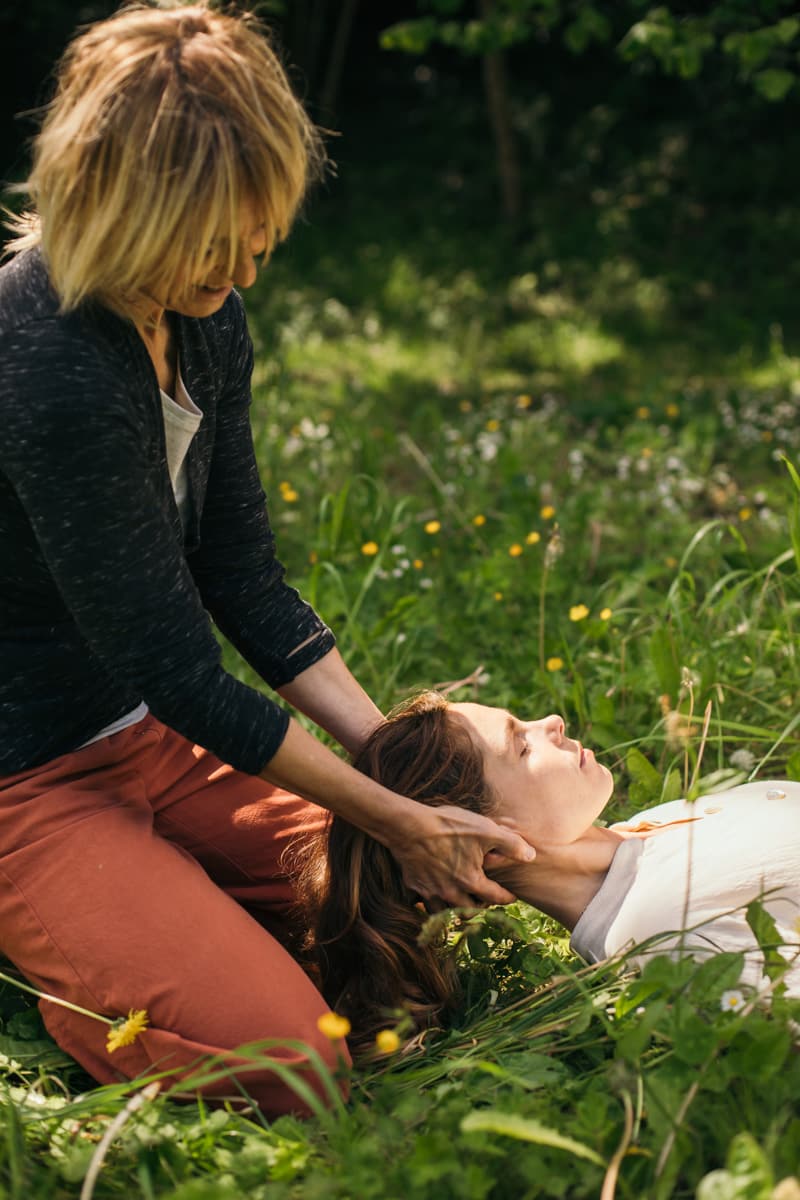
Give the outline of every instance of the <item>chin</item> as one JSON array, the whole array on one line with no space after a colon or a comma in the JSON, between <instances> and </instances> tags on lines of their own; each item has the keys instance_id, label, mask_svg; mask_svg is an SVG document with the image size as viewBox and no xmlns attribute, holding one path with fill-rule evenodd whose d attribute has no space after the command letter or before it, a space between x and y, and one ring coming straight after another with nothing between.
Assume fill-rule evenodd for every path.
<instances>
[{"instance_id":1,"label":"chin","mask_svg":"<svg viewBox=\"0 0 800 1200\"><path fill-rule=\"evenodd\" d=\"M167 306L172 310L184 316L200 318L214 314L221 309L233 289L229 286L222 288L205 291L199 288L193 291L191 295L177 298Z\"/></svg>"}]
</instances>

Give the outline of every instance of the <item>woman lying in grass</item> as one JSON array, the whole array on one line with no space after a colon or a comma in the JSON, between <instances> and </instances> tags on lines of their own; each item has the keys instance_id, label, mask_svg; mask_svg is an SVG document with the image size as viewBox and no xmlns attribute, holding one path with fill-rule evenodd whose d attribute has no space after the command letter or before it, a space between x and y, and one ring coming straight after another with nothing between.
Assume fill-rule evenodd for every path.
<instances>
[{"instance_id":1,"label":"woman lying in grass","mask_svg":"<svg viewBox=\"0 0 800 1200\"><path fill-rule=\"evenodd\" d=\"M783 978L790 994L800 996L800 782L753 782L692 802L675 801L636 815L629 823L603 827L595 824L613 793L613 776L591 751L569 736L559 715L524 722L504 710L473 703L450 703L433 692L412 700L372 734L354 764L386 787L430 805L459 805L515 827L538 849L531 864L498 867L489 873L519 897L559 920L572 932L571 947L590 963L656 937L658 941L636 952L640 964L648 953L688 953L699 959L722 950L744 952L743 985L764 987L763 956L745 918L747 904L759 897L775 921L789 966ZM458 992L454 965L438 946L417 940L428 913L403 883L399 867L381 844L335 815L308 873L317 914L312 949L327 1001L351 1020L355 1048L369 1045L390 1011L405 1007L420 1029L446 1011Z\"/></svg>"}]
</instances>

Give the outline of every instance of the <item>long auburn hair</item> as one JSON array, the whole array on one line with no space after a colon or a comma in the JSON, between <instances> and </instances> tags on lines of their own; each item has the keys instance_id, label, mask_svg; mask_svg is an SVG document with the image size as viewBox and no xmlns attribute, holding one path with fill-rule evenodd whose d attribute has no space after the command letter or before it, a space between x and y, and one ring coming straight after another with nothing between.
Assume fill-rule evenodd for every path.
<instances>
[{"instance_id":1,"label":"long auburn hair","mask_svg":"<svg viewBox=\"0 0 800 1200\"><path fill-rule=\"evenodd\" d=\"M313 848L302 874L301 892L310 911L310 931L307 946L313 972L329 1005L351 1021L350 1047L355 1054L373 1048L375 1033L403 1016L419 1031L446 1017L458 998L459 988L453 956L444 953L445 932L419 940L428 914L417 896L405 886L399 865L386 847L338 816L332 817L325 835ZM484 776L483 759L464 725L449 712L447 701L439 693L425 692L401 707L370 735L352 765L391 790L431 806L451 804L484 814L491 810L493 798Z\"/></svg>"}]
</instances>

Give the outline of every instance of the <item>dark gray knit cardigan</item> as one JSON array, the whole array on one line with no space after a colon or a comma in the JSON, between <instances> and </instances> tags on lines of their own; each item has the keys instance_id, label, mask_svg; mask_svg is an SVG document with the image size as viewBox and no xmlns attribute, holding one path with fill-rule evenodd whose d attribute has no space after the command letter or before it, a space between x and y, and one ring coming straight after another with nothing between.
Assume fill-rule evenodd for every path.
<instances>
[{"instance_id":1,"label":"dark gray knit cardigan","mask_svg":"<svg viewBox=\"0 0 800 1200\"><path fill-rule=\"evenodd\" d=\"M22 254L0 270L0 775L21 771L75 748L144 699L156 717L241 770L256 774L277 751L289 720L278 704L224 672L208 613L265 681L278 688L331 650L334 637L313 610L283 580L256 465L249 422L252 347L240 298L234 292L216 315L201 320L175 316L182 377L204 418L188 454L191 512L184 536L169 479L158 382L147 351L134 327L96 304L61 316L38 250Z\"/></svg>"}]
</instances>

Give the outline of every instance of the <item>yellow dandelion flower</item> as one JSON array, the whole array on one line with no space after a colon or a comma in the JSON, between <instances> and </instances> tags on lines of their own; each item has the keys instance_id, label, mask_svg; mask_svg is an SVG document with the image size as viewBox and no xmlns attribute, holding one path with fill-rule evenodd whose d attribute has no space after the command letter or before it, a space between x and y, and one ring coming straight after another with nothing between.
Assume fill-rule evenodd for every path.
<instances>
[{"instance_id":1,"label":"yellow dandelion flower","mask_svg":"<svg viewBox=\"0 0 800 1200\"><path fill-rule=\"evenodd\" d=\"M459 410L463 413L467 413L471 412L473 407L471 401L463 400L459 402Z\"/></svg>"},{"instance_id":2,"label":"yellow dandelion flower","mask_svg":"<svg viewBox=\"0 0 800 1200\"><path fill-rule=\"evenodd\" d=\"M149 1018L146 1010L136 1010L130 1009L127 1017L119 1019L113 1023L107 1035L106 1049L110 1054L120 1048L133 1044L137 1038L147 1027L149 1023Z\"/></svg>"},{"instance_id":3,"label":"yellow dandelion flower","mask_svg":"<svg viewBox=\"0 0 800 1200\"><path fill-rule=\"evenodd\" d=\"M424 560L420 559L421 558L417 558L413 560L413 567L417 570L421 570L424 566Z\"/></svg>"},{"instance_id":4,"label":"yellow dandelion flower","mask_svg":"<svg viewBox=\"0 0 800 1200\"><path fill-rule=\"evenodd\" d=\"M766 443L772 442L774 436L771 430L763 430L761 434L761 440Z\"/></svg>"},{"instance_id":5,"label":"yellow dandelion flower","mask_svg":"<svg viewBox=\"0 0 800 1200\"><path fill-rule=\"evenodd\" d=\"M520 557L523 553L523 547L518 543L513 543L509 548L508 552L511 557Z\"/></svg>"},{"instance_id":6,"label":"yellow dandelion flower","mask_svg":"<svg viewBox=\"0 0 800 1200\"><path fill-rule=\"evenodd\" d=\"M486 522L486 518L484 514L479 513L473 517L472 522L474 526L479 527L483 526Z\"/></svg>"},{"instance_id":7,"label":"yellow dandelion flower","mask_svg":"<svg viewBox=\"0 0 800 1200\"><path fill-rule=\"evenodd\" d=\"M321 1016L317 1021L317 1027L321 1033L331 1041L337 1041L346 1037L351 1032L351 1025L348 1019L337 1014L335 1012L329 1011Z\"/></svg>"},{"instance_id":8,"label":"yellow dandelion flower","mask_svg":"<svg viewBox=\"0 0 800 1200\"><path fill-rule=\"evenodd\" d=\"M664 561L666 566L670 569L675 569L678 565L678 561L675 557L671 556L667 556Z\"/></svg>"},{"instance_id":9,"label":"yellow dandelion flower","mask_svg":"<svg viewBox=\"0 0 800 1200\"><path fill-rule=\"evenodd\" d=\"M543 520L551 520L555 515L556 510L554 506L548 504L543 506L539 512Z\"/></svg>"},{"instance_id":10,"label":"yellow dandelion flower","mask_svg":"<svg viewBox=\"0 0 800 1200\"><path fill-rule=\"evenodd\" d=\"M527 545L533 545L538 544L541 540L541 536L539 532L535 531L530 531L526 536L525 541Z\"/></svg>"},{"instance_id":11,"label":"yellow dandelion flower","mask_svg":"<svg viewBox=\"0 0 800 1200\"><path fill-rule=\"evenodd\" d=\"M680 408L676 403L670 402L665 407L665 413L668 418L677 418L680 414Z\"/></svg>"},{"instance_id":12,"label":"yellow dandelion flower","mask_svg":"<svg viewBox=\"0 0 800 1200\"><path fill-rule=\"evenodd\" d=\"M494 600L500 602L503 598L503 591L495 591L493 595Z\"/></svg>"},{"instance_id":13,"label":"yellow dandelion flower","mask_svg":"<svg viewBox=\"0 0 800 1200\"><path fill-rule=\"evenodd\" d=\"M287 490L291 490L292 486L287 480L283 480L279 482L279 489L282 493Z\"/></svg>"},{"instance_id":14,"label":"yellow dandelion flower","mask_svg":"<svg viewBox=\"0 0 800 1200\"><path fill-rule=\"evenodd\" d=\"M580 621L586 618L589 614L589 608L584 604L579 604L570 607L569 612L569 619L574 622Z\"/></svg>"},{"instance_id":15,"label":"yellow dandelion flower","mask_svg":"<svg viewBox=\"0 0 800 1200\"><path fill-rule=\"evenodd\" d=\"M601 611L599 615L601 620L606 621L610 620L612 616L612 610L608 607L604 607Z\"/></svg>"},{"instance_id":16,"label":"yellow dandelion flower","mask_svg":"<svg viewBox=\"0 0 800 1200\"><path fill-rule=\"evenodd\" d=\"M650 411L649 407L643 405L636 408L636 414L637 418L642 419L647 419L650 415Z\"/></svg>"},{"instance_id":17,"label":"yellow dandelion flower","mask_svg":"<svg viewBox=\"0 0 800 1200\"><path fill-rule=\"evenodd\" d=\"M523 410L528 409L532 404L532 397L527 394L522 394L516 397L516 407Z\"/></svg>"},{"instance_id":18,"label":"yellow dandelion flower","mask_svg":"<svg viewBox=\"0 0 800 1200\"><path fill-rule=\"evenodd\" d=\"M374 556L378 553L379 547L375 541L368 541L361 545L361 553L366 556Z\"/></svg>"},{"instance_id":19,"label":"yellow dandelion flower","mask_svg":"<svg viewBox=\"0 0 800 1200\"><path fill-rule=\"evenodd\" d=\"M441 529L441 525L440 521L434 519L425 523L424 530L427 534L432 535L439 533Z\"/></svg>"},{"instance_id":20,"label":"yellow dandelion flower","mask_svg":"<svg viewBox=\"0 0 800 1200\"><path fill-rule=\"evenodd\" d=\"M497 432L500 428L500 421L495 418L491 418L486 421L485 429L489 432Z\"/></svg>"},{"instance_id":21,"label":"yellow dandelion flower","mask_svg":"<svg viewBox=\"0 0 800 1200\"><path fill-rule=\"evenodd\" d=\"M376 1049L383 1054L391 1054L396 1052L400 1047L401 1041L397 1033L391 1029L385 1029L378 1032L375 1039Z\"/></svg>"},{"instance_id":22,"label":"yellow dandelion flower","mask_svg":"<svg viewBox=\"0 0 800 1200\"><path fill-rule=\"evenodd\" d=\"M651 458L653 454L653 450L649 447L644 447L641 452L641 457L647 459Z\"/></svg>"},{"instance_id":23,"label":"yellow dandelion flower","mask_svg":"<svg viewBox=\"0 0 800 1200\"><path fill-rule=\"evenodd\" d=\"M288 487L280 489L283 500L287 503L295 503L299 498L299 493L293 488Z\"/></svg>"},{"instance_id":24,"label":"yellow dandelion flower","mask_svg":"<svg viewBox=\"0 0 800 1200\"><path fill-rule=\"evenodd\" d=\"M316 551L312 550L308 556L308 560L311 565L316 564L318 560L318 555Z\"/></svg>"},{"instance_id":25,"label":"yellow dandelion flower","mask_svg":"<svg viewBox=\"0 0 800 1200\"><path fill-rule=\"evenodd\" d=\"M752 510L748 507L744 506L739 511L739 519L744 522L750 519L752 515Z\"/></svg>"},{"instance_id":26,"label":"yellow dandelion flower","mask_svg":"<svg viewBox=\"0 0 800 1200\"><path fill-rule=\"evenodd\" d=\"M557 656L553 656L548 658L545 665L547 670L550 672L560 671L564 665L563 660Z\"/></svg>"}]
</instances>

